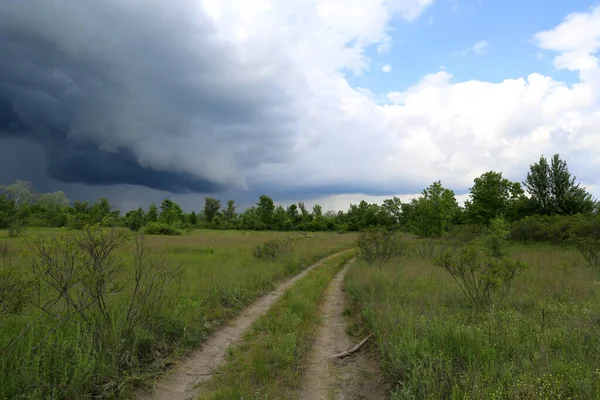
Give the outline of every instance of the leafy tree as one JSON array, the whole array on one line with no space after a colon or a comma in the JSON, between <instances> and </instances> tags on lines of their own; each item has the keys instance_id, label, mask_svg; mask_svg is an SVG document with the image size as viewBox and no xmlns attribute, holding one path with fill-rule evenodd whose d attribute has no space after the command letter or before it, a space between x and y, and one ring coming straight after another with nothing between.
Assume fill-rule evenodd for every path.
<instances>
[{"instance_id":1,"label":"leafy tree","mask_svg":"<svg viewBox=\"0 0 600 400\"><path fill-rule=\"evenodd\" d=\"M89 211L91 223L99 223L103 221L111 212L111 207L109 202L106 198L102 197L98 202L92 205Z\"/></svg>"},{"instance_id":2,"label":"leafy tree","mask_svg":"<svg viewBox=\"0 0 600 400\"><path fill-rule=\"evenodd\" d=\"M310 214L306 208L304 204L304 202L299 202L298 205L298 207L300 211L302 220L307 220Z\"/></svg>"},{"instance_id":3,"label":"leafy tree","mask_svg":"<svg viewBox=\"0 0 600 400\"><path fill-rule=\"evenodd\" d=\"M295 224L299 223L301 218L299 213L298 210L298 206L295 204L291 204L287 209L286 211L290 220L293 224Z\"/></svg>"},{"instance_id":4,"label":"leafy tree","mask_svg":"<svg viewBox=\"0 0 600 400\"><path fill-rule=\"evenodd\" d=\"M176 203L169 199L164 199L161 204L160 209L160 214L158 220L163 223L170 225L176 226L180 226L183 222L184 218L184 213L180 206Z\"/></svg>"},{"instance_id":5,"label":"leafy tree","mask_svg":"<svg viewBox=\"0 0 600 400\"><path fill-rule=\"evenodd\" d=\"M273 216L273 222L271 228L277 230L282 230L284 231L291 230L293 226L290 221L287 213L283 206L278 205L275 209Z\"/></svg>"},{"instance_id":6,"label":"leafy tree","mask_svg":"<svg viewBox=\"0 0 600 400\"><path fill-rule=\"evenodd\" d=\"M228 223L232 223L236 218L237 216L235 202L234 200L228 200L227 202L227 206L223 213L223 215L225 219Z\"/></svg>"},{"instance_id":7,"label":"leafy tree","mask_svg":"<svg viewBox=\"0 0 600 400\"><path fill-rule=\"evenodd\" d=\"M196 226L198 223L198 217L196 213L197 212L192 211L187 217L187 219L189 223L192 227Z\"/></svg>"},{"instance_id":8,"label":"leafy tree","mask_svg":"<svg viewBox=\"0 0 600 400\"><path fill-rule=\"evenodd\" d=\"M401 209L402 204L401 199L395 196L390 199L385 199L380 209L383 214L384 221L383 225L390 227L396 226L400 223L401 219L402 210Z\"/></svg>"},{"instance_id":9,"label":"leafy tree","mask_svg":"<svg viewBox=\"0 0 600 400\"><path fill-rule=\"evenodd\" d=\"M467 220L472 223L487 224L493 219L502 215L506 216L513 220L515 215L517 204L524 195L524 191L518 182L512 182L502 176L502 173L490 171L474 179L474 185L470 189L470 200L465 202L465 210Z\"/></svg>"},{"instance_id":10,"label":"leafy tree","mask_svg":"<svg viewBox=\"0 0 600 400\"><path fill-rule=\"evenodd\" d=\"M0 193L1 193L14 202L15 208L19 208L23 205L31 204L35 199L35 195L30 182L28 181L23 181L17 180L12 184L4 186L0 186Z\"/></svg>"},{"instance_id":11,"label":"leafy tree","mask_svg":"<svg viewBox=\"0 0 600 400\"><path fill-rule=\"evenodd\" d=\"M141 207L136 210L133 210L126 213L124 219L125 226L127 226L130 230L138 232L144 224L146 219L146 216L143 209Z\"/></svg>"},{"instance_id":12,"label":"leafy tree","mask_svg":"<svg viewBox=\"0 0 600 400\"><path fill-rule=\"evenodd\" d=\"M416 234L423 237L428 237L441 236L457 213L459 208L453 191L442 187L440 180L431 185L422 192L422 196L417 199L412 199L410 207L405 207L403 211L410 212L407 216L409 227Z\"/></svg>"},{"instance_id":13,"label":"leafy tree","mask_svg":"<svg viewBox=\"0 0 600 400\"><path fill-rule=\"evenodd\" d=\"M205 220L209 223L212 222L213 218L218 215L221 208L221 205L220 200L211 197L207 197L206 199L205 197L204 216Z\"/></svg>"},{"instance_id":14,"label":"leafy tree","mask_svg":"<svg viewBox=\"0 0 600 400\"><path fill-rule=\"evenodd\" d=\"M272 198L266 195L261 195L257 204L256 212L260 221L265 227L265 229L269 229L272 225L275 208L274 202Z\"/></svg>"},{"instance_id":15,"label":"leafy tree","mask_svg":"<svg viewBox=\"0 0 600 400\"><path fill-rule=\"evenodd\" d=\"M524 185L530 195L535 207L535 212L545 215L551 215L555 214L564 215L571 215L579 213L592 213L595 208L595 202L591 195L577 183L575 183L576 177L572 177L565 161L560 159L559 154L555 154L550 162L543 156L541 156L539 162L532 164Z\"/></svg>"},{"instance_id":16,"label":"leafy tree","mask_svg":"<svg viewBox=\"0 0 600 400\"><path fill-rule=\"evenodd\" d=\"M56 192L50 193L41 194L38 196L37 203L42 205L52 212L65 207L69 206L70 202L63 191L56 191Z\"/></svg>"},{"instance_id":17,"label":"leafy tree","mask_svg":"<svg viewBox=\"0 0 600 400\"><path fill-rule=\"evenodd\" d=\"M153 203L149 205L149 207L148 211L146 215L146 222L157 222L158 220L158 215L159 215L157 206Z\"/></svg>"}]
</instances>

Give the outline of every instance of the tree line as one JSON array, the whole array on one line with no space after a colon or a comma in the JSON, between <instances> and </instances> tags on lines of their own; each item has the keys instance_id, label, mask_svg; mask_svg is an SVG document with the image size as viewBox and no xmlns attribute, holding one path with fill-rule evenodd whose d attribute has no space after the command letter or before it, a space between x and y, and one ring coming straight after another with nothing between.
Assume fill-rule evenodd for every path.
<instances>
[{"instance_id":1,"label":"tree line","mask_svg":"<svg viewBox=\"0 0 600 400\"><path fill-rule=\"evenodd\" d=\"M105 197L92 204L86 201L70 201L63 192L36 194L29 182L19 181L0 187L0 228L11 228L15 231L23 227L62 227L81 229L88 225L123 226L135 231L143 230L151 234L177 234L192 228L293 231L360 231L370 227L383 227L411 232L423 237L437 237L454 227L464 225L486 225L499 216L510 222L534 220L548 221L563 216L594 216L599 214L598 202L576 180L568 170L567 163L557 154L548 160L543 156L531 166L524 183L512 182L503 176L501 172L489 171L476 178L469 192L469 199L460 207L452 190L444 187L440 181L434 182L416 198L404 203L397 196L384 200L381 205L364 201L351 205L347 211L324 211L318 203L309 210L302 202L285 207L276 204L269 195L261 195L256 204L238 213L235 200L228 200L224 205L218 198L206 197L202 211L186 213L174 200L166 199L159 205L152 204L146 209L141 208L123 213L114 209Z\"/></svg>"}]
</instances>

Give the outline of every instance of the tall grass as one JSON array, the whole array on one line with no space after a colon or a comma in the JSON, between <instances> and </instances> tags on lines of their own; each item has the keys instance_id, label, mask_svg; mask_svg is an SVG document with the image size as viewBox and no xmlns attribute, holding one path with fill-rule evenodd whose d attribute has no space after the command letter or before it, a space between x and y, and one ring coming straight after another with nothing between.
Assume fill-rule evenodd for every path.
<instances>
[{"instance_id":1,"label":"tall grass","mask_svg":"<svg viewBox=\"0 0 600 400\"><path fill-rule=\"evenodd\" d=\"M256 322L249 333L245 336L243 343L231 350L228 362L206 387L200 397L204 399L293 399L302 377L301 364L310 346L310 340L317 326L319 315L317 311L325 288L346 262L355 255L353 251L326 261L290 288L265 316Z\"/></svg>"},{"instance_id":2,"label":"tall grass","mask_svg":"<svg viewBox=\"0 0 600 400\"><path fill-rule=\"evenodd\" d=\"M522 259L531 265L516 281L514 289L501 307L486 312L471 306L447 272L423 258L412 256L396 259L386 264L374 266L359 262L350 269L345 282L348 292L375 335L385 377L393 388L392 399L540 399L600 398L600 285L594 270L586 266L576 251L543 246L529 247L512 247L511 255Z\"/></svg>"},{"instance_id":3,"label":"tall grass","mask_svg":"<svg viewBox=\"0 0 600 400\"><path fill-rule=\"evenodd\" d=\"M107 304L111 322L103 325L101 342L96 333L76 318L56 319L43 314L33 306L26 307L17 315L0 315L0 397L13 399L96 398L127 397L133 386L162 371L168 364L202 342L212 331L232 317L257 297L273 289L278 281L298 272L323 256L351 246L354 237L350 235L318 234L299 240L293 253L283 261L269 262L256 259L253 255L254 247L274 237L284 237L279 233L251 233L219 231L195 231L188 235L173 237L147 237L148 246L168 259L171 264L182 266L182 278L171 307L161 307L144 326L137 326L132 335L123 335L129 297L133 289L133 269L125 269L120 281L125 288L112 296ZM32 267L18 255L26 250L21 239L0 239L3 254L0 258L0 270L11 264L26 272ZM120 250L132 268L134 259L134 244L128 243ZM40 230L28 233L48 237L60 231Z\"/></svg>"}]
</instances>

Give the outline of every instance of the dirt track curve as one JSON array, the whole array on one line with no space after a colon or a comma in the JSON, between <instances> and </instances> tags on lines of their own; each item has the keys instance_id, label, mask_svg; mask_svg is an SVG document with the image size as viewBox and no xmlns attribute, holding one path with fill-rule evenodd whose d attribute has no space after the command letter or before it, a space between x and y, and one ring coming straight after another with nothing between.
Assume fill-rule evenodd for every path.
<instances>
[{"instance_id":1,"label":"dirt track curve","mask_svg":"<svg viewBox=\"0 0 600 400\"><path fill-rule=\"evenodd\" d=\"M355 345L356 340L352 341L346 332L347 322L343 314L345 309L346 296L342 289L344 276L350 264L337 274L326 290L324 300L321 307L322 322L318 329L309 357L303 385L297 397L301 400L341 399L348 400L368 399L373 400L387 399L385 387L381 380L377 364L370 353L363 348L352 356L341 359L328 359L329 356L340 353L349 349Z\"/></svg>"},{"instance_id":2,"label":"dirt track curve","mask_svg":"<svg viewBox=\"0 0 600 400\"><path fill-rule=\"evenodd\" d=\"M188 357L178 363L157 381L152 392L141 388L134 397L138 400L186 400L195 399L198 395L197 385L208 380L217 368L225 363L225 356L228 348L240 340L245 332L253 322L265 314L274 303L284 294L287 289L313 269L325 261L351 250L347 250L333 254L323 259L278 286L276 290L260 298L245 309L240 314L214 333L202 346Z\"/></svg>"}]
</instances>

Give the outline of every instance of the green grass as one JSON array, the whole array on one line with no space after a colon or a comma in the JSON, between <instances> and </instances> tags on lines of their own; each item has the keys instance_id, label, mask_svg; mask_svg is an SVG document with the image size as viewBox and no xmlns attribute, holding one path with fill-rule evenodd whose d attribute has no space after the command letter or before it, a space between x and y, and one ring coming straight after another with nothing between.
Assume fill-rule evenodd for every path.
<instances>
[{"instance_id":1,"label":"green grass","mask_svg":"<svg viewBox=\"0 0 600 400\"><path fill-rule=\"evenodd\" d=\"M252 254L254 247L272 238L296 235L273 232L247 232L199 230L177 237L148 236L148 244L152 250L165 254L172 263L183 265L183 277L173 306L162 308L147 325L126 337L121 333L127 294L131 289L131 278L126 270L123 274L124 291L110 297L109 308L113 323L102 327L104 340L100 343L95 334L77 319L67 320L52 332L57 320L44 316L39 319L40 311L31 305L20 315L0 316L0 351L20 333L29 322L36 321L31 329L0 356L0 398L51 399L55 398L126 397L133 386L163 370L166 365L200 344L208 335L259 296L270 291L282 280L297 273L323 256L351 246L356 236L325 233L312 233L298 242L291 257L286 262L267 262L255 259ZM0 230L0 268L10 263L27 271L31 267L20 259L20 255L25 249L22 239L7 239L7 233ZM60 230L26 230L27 235L50 236ZM131 245L122 250L131 257Z\"/></svg>"},{"instance_id":2,"label":"green grass","mask_svg":"<svg viewBox=\"0 0 600 400\"><path fill-rule=\"evenodd\" d=\"M319 319L318 309L324 290L334 276L350 258L354 257L354 252L349 252L327 261L304 277L285 293L263 318L259 319L245 336L242 344L233 348L229 355L228 362L203 390L201 399L287 399L294 398L294 391L298 389L302 374L301 364L310 347L310 341L316 329Z\"/></svg>"},{"instance_id":3,"label":"green grass","mask_svg":"<svg viewBox=\"0 0 600 400\"><path fill-rule=\"evenodd\" d=\"M514 246L511 254L526 261L532 266L518 278L514 289L503 306L488 313L473 308L445 270L417 257L399 258L385 265L373 266L357 263L350 269L345 282L346 288L369 328L374 332L384 374L392 388L392 399L583 399L600 398L600 284L597 273L584 265L578 253L573 250L541 246L532 247Z\"/></svg>"}]
</instances>

